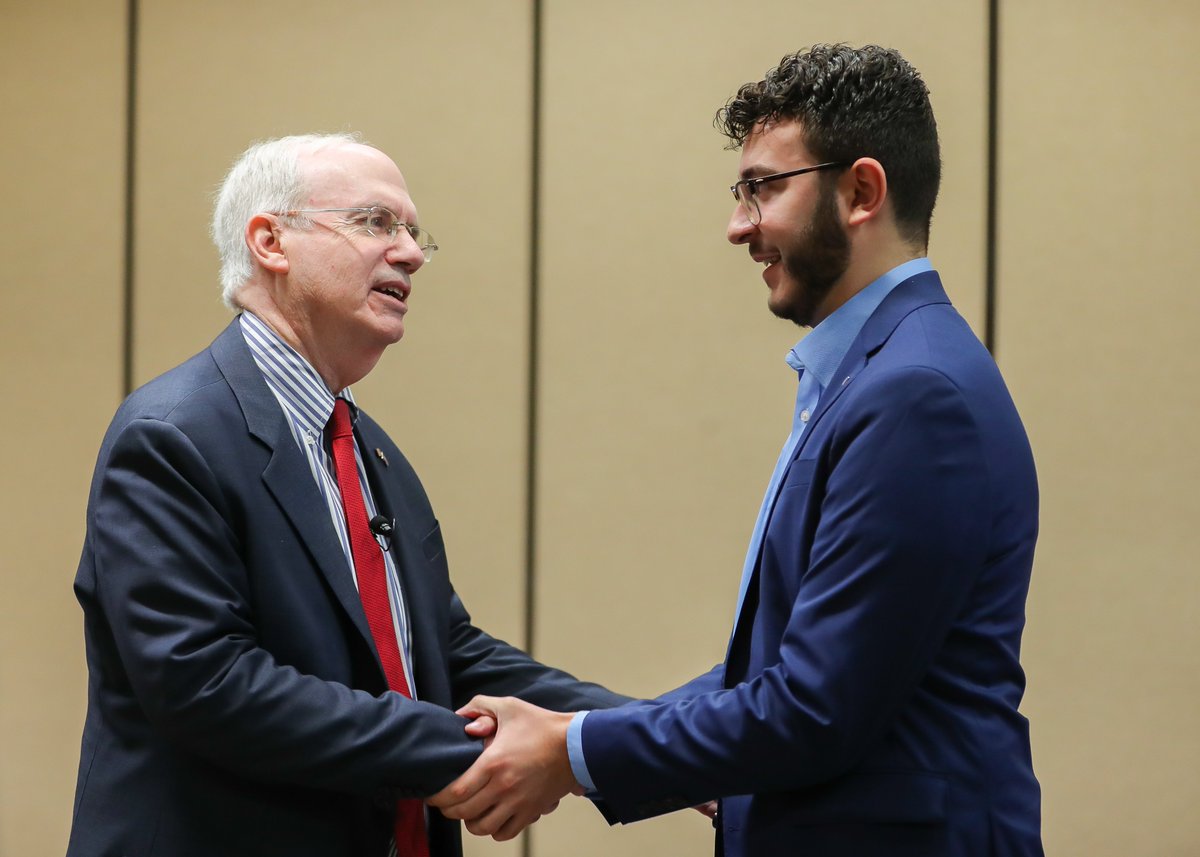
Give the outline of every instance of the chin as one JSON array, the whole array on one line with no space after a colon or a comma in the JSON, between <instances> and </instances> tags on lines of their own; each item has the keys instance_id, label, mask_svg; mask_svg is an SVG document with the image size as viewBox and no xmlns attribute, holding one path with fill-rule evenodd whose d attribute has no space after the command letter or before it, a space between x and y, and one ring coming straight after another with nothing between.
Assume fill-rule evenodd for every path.
<instances>
[{"instance_id":1,"label":"chin","mask_svg":"<svg viewBox=\"0 0 1200 857\"><path fill-rule=\"evenodd\" d=\"M397 320L377 328L373 332L376 339L385 347L399 342L402 338L405 332L405 327L402 320Z\"/></svg>"},{"instance_id":2,"label":"chin","mask_svg":"<svg viewBox=\"0 0 1200 857\"><path fill-rule=\"evenodd\" d=\"M776 317L792 322L798 326L811 328L814 308L812 303L802 289L796 287L795 290L772 292L768 300L768 308Z\"/></svg>"}]
</instances>

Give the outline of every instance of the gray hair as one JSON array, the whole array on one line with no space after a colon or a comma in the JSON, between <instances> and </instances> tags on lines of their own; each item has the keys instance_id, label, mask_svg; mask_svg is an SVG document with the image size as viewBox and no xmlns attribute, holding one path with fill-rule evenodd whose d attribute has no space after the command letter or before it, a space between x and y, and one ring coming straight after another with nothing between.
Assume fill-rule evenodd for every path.
<instances>
[{"instance_id":1,"label":"gray hair","mask_svg":"<svg viewBox=\"0 0 1200 857\"><path fill-rule=\"evenodd\" d=\"M257 142L245 151L232 166L216 192L211 234L220 256L221 270L222 300L229 309L238 309L236 294L254 273L252 258L245 240L245 228L250 219L259 213L276 213L303 207L308 191L307 183L299 165L300 155L330 145L361 143L359 135L347 133L295 135Z\"/></svg>"}]
</instances>

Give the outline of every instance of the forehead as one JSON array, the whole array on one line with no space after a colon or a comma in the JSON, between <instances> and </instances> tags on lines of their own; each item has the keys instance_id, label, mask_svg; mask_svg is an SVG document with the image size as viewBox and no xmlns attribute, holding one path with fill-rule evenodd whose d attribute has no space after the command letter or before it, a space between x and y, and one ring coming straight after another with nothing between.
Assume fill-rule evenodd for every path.
<instances>
[{"instance_id":1,"label":"forehead","mask_svg":"<svg viewBox=\"0 0 1200 857\"><path fill-rule=\"evenodd\" d=\"M783 120L777 122L759 123L746 139L741 150L740 173L743 178L783 171L812 163L812 158L803 140L803 128L800 123L793 120Z\"/></svg>"},{"instance_id":2,"label":"forehead","mask_svg":"<svg viewBox=\"0 0 1200 857\"><path fill-rule=\"evenodd\" d=\"M414 207L403 176L393 161L380 150L362 144L336 144L301 154L299 163L308 187L309 198L306 204L310 207L325 207L383 205L403 216L414 214Z\"/></svg>"}]
</instances>

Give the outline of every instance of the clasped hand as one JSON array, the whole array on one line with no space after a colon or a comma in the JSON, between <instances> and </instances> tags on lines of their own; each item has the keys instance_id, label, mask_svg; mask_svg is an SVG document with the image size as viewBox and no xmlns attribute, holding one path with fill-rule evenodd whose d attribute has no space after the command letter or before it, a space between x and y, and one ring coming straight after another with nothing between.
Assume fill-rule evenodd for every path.
<instances>
[{"instance_id":1,"label":"clasped hand","mask_svg":"<svg viewBox=\"0 0 1200 857\"><path fill-rule=\"evenodd\" d=\"M467 734L484 739L484 752L465 773L426 801L449 818L464 820L468 832L500 841L512 839L526 827L556 808L560 799L569 793L583 794L572 772L566 746L567 730L573 715L548 711L517 699L477 696L456 713L472 720L466 727Z\"/></svg>"}]
</instances>

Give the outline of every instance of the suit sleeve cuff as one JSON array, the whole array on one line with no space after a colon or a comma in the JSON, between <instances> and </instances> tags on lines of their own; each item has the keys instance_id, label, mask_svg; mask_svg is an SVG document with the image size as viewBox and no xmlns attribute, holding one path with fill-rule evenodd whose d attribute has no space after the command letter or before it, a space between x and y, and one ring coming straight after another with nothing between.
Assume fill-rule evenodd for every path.
<instances>
[{"instance_id":1,"label":"suit sleeve cuff","mask_svg":"<svg viewBox=\"0 0 1200 857\"><path fill-rule=\"evenodd\" d=\"M595 786L587 767L582 745L582 724L588 713L587 711L580 711L575 714L568 727L567 738L567 748L572 771L578 783L590 793L595 791Z\"/></svg>"}]
</instances>

